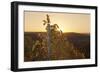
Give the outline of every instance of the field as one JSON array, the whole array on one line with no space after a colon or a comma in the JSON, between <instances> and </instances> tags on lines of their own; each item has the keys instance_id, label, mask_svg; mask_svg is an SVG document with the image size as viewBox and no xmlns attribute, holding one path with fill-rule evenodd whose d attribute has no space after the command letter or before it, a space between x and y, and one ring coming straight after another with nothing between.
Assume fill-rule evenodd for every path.
<instances>
[{"instance_id":1,"label":"field","mask_svg":"<svg viewBox=\"0 0 100 73\"><path fill-rule=\"evenodd\" d=\"M68 33L64 33L61 35L59 34L55 36L51 36L51 41L50 39L51 44L48 44L47 41L47 33L45 32L24 32L24 60L25 62L34 61L39 61L54 60L63 60L78 59L85 59L90 58L90 34L86 33L87 34L83 33L85 34L81 33L74 33L72 32ZM50 49L48 51L48 45L50 45Z\"/></svg>"}]
</instances>

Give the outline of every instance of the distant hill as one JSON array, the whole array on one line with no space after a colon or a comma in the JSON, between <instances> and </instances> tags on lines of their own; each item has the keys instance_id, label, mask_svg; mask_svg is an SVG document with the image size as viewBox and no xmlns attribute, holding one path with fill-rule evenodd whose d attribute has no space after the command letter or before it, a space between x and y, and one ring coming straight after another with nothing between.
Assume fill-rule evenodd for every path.
<instances>
[{"instance_id":1,"label":"distant hill","mask_svg":"<svg viewBox=\"0 0 100 73\"><path fill-rule=\"evenodd\" d=\"M90 34L86 33L85 34L83 33L64 33L64 37L65 37L72 43L77 47L79 48L87 42L88 44L90 41Z\"/></svg>"}]
</instances>

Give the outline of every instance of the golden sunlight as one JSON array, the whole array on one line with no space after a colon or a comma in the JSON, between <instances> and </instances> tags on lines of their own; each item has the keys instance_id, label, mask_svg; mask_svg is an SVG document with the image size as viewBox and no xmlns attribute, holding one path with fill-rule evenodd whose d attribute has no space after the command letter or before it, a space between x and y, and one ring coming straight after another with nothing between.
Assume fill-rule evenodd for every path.
<instances>
[{"instance_id":1,"label":"golden sunlight","mask_svg":"<svg viewBox=\"0 0 100 73\"><path fill-rule=\"evenodd\" d=\"M25 24L25 30L23 31L28 32L45 32L46 30L45 31L45 26L43 24L43 20L46 19L46 14L49 14L50 18L51 24L56 24L60 27L58 28L64 32L71 32L86 33L90 33L90 14L80 14L76 13L78 14L70 13L59 13L45 12L34 12L26 11L24 12L25 18L24 22Z\"/></svg>"}]
</instances>

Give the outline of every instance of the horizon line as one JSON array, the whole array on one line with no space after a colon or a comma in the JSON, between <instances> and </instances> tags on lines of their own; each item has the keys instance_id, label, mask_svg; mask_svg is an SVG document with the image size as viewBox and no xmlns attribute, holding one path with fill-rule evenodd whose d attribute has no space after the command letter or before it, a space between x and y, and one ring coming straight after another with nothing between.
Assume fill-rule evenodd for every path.
<instances>
[{"instance_id":1,"label":"horizon line","mask_svg":"<svg viewBox=\"0 0 100 73\"><path fill-rule=\"evenodd\" d=\"M65 33L79 33L86 34L90 34L90 32L62 32ZM32 32L28 31L24 31L25 34L25 32L29 33L27 32L31 33L35 33L38 32L36 33L40 32L38 33L47 32L45 31L33 31L35 32L31 31Z\"/></svg>"}]
</instances>

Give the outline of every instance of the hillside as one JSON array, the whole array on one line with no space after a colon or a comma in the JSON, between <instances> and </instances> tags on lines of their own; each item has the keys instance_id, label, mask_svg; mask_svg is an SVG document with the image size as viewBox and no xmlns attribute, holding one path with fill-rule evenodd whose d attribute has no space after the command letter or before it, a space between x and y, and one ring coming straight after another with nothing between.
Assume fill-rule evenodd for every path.
<instances>
[{"instance_id":1,"label":"hillside","mask_svg":"<svg viewBox=\"0 0 100 73\"><path fill-rule=\"evenodd\" d=\"M54 39L51 44L51 56L50 60L54 60L69 59L81 59L90 58L90 36L89 34L75 33L63 33L63 36L60 36ZM24 46L25 44L24 48L25 46L24 51L24 61L36 61L45 60L49 60L48 57L48 51L47 40L47 36L46 32L25 32L24 35Z\"/></svg>"}]
</instances>

